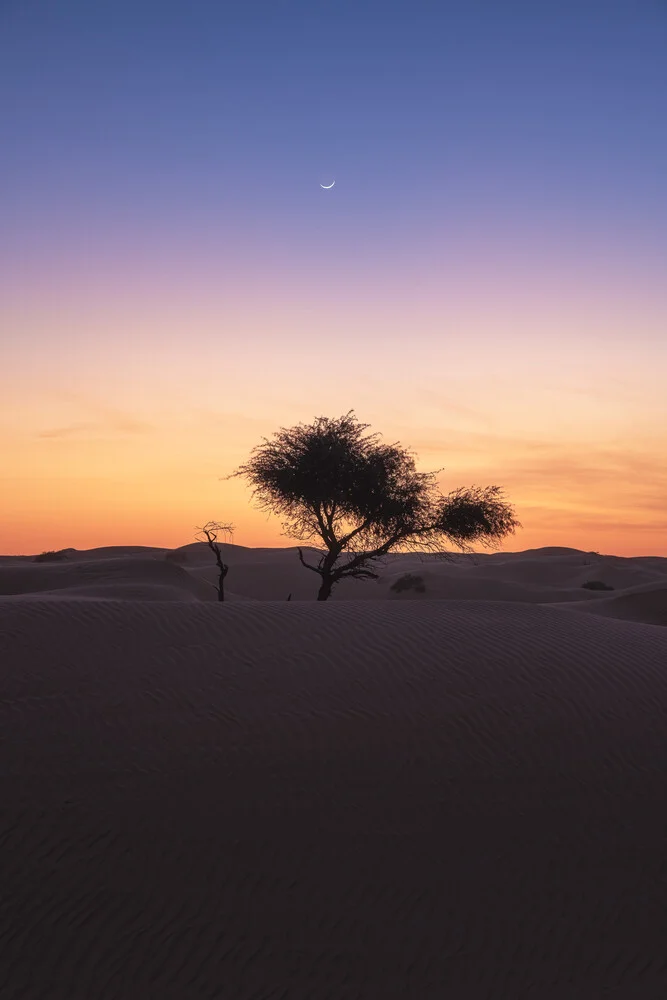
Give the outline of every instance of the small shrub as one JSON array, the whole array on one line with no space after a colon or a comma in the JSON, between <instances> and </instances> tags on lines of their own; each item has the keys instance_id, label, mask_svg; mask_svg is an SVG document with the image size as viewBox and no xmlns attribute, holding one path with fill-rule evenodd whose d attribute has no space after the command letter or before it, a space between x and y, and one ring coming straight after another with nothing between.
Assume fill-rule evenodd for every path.
<instances>
[{"instance_id":1,"label":"small shrub","mask_svg":"<svg viewBox=\"0 0 667 1000\"><path fill-rule=\"evenodd\" d=\"M66 550L51 550L49 551L45 551L34 557L33 561L37 563L50 562L57 562L67 560Z\"/></svg>"},{"instance_id":2,"label":"small shrub","mask_svg":"<svg viewBox=\"0 0 667 1000\"><path fill-rule=\"evenodd\" d=\"M402 576L391 585L390 590L398 593L406 590L413 589L419 593L424 593L426 589L422 577L408 573Z\"/></svg>"},{"instance_id":3,"label":"small shrub","mask_svg":"<svg viewBox=\"0 0 667 1000\"><path fill-rule=\"evenodd\" d=\"M594 580L585 582L581 585L584 588L592 590L609 591L615 590L613 586L605 584L604 582L597 580Z\"/></svg>"}]
</instances>

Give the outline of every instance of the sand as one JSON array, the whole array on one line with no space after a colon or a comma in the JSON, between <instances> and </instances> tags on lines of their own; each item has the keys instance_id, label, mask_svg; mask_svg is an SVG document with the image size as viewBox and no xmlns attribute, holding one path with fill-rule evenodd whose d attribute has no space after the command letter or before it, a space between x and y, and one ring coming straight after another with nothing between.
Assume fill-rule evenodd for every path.
<instances>
[{"instance_id":1,"label":"sand","mask_svg":"<svg viewBox=\"0 0 667 1000\"><path fill-rule=\"evenodd\" d=\"M313 601L311 573L293 564L295 551L230 548L229 603L217 604L201 546L185 546L174 561L164 549L69 551L66 564L34 564L29 557L0 559L0 793L1 797L0 996L4 999L238 998L242 1000L341 1000L387 998L497 1000L646 1000L667 995L664 924L667 907L666 773L667 769L667 559L620 559L563 549L486 556L428 565L406 556L389 561L378 583L349 584L348 595L321 605ZM406 573L423 576L424 591L390 589ZM604 579L615 591L582 591L584 579ZM466 599L448 597L458 580Z\"/></svg>"}]
</instances>

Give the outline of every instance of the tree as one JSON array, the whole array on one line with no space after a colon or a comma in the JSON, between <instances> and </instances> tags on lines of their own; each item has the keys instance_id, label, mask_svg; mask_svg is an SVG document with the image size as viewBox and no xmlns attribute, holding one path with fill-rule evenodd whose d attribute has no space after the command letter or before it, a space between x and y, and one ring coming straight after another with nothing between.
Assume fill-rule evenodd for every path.
<instances>
[{"instance_id":1,"label":"tree","mask_svg":"<svg viewBox=\"0 0 667 1000\"><path fill-rule=\"evenodd\" d=\"M301 540L321 539L325 547L316 566L306 561L301 548L297 550L302 564L322 578L316 600L325 601L342 578L377 579L379 575L369 567L393 550L434 552L446 558L445 541L453 542L465 551L472 551L471 542L493 545L520 525L498 487L459 489L443 497L435 483L438 472L418 473L412 455L399 444L386 445L378 442L378 434L362 436L369 425L359 423L351 410L345 415L335 419L319 417L311 424L282 429L253 450L249 461L224 479L243 476L250 482L259 507L282 516L285 535Z\"/></svg>"},{"instance_id":2,"label":"tree","mask_svg":"<svg viewBox=\"0 0 667 1000\"><path fill-rule=\"evenodd\" d=\"M231 536L234 530L232 524L223 524L214 521L210 521L201 528L198 528L199 535L205 535L205 539L200 537L199 540L203 541L205 540L209 547L214 552L219 572L219 580L218 585L213 585L218 594L218 602L224 602L224 581L229 569L228 565L224 563L217 539L219 533L224 531L227 535Z\"/></svg>"}]
</instances>

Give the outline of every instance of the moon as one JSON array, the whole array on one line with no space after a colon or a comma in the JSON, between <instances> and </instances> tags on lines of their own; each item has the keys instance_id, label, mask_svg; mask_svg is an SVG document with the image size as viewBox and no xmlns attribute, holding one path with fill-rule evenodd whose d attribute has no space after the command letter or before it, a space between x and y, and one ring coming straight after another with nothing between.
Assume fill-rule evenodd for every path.
<instances>
[{"instance_id":1,"label":"moon","mask_svg":"<svg viewBox=\"0 0 667 1000\"><path fill-rule=\"evenodd\" d=\"M328 190L332 188L335 184L335 179L331 184L327 185L322 185L320 182L320 187L325 190Z\"/></svg>"}]
</instances>

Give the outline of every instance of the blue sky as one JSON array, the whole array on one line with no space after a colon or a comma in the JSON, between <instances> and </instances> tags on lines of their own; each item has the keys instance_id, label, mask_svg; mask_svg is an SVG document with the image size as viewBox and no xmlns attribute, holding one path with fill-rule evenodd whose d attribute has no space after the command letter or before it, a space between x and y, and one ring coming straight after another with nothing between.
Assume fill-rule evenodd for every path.
<instances>
[{"instance_id":1,"label":"blue sky","mask_svg":"<svg viewBox=\"0 0 667 1000\"><path fill-rule=\"evenodd\" d=\"M322 205L311 179L334 178L347 195L344 211L367 219L435 212L445 221L488 209L542 219L557 215L601 225L641 226L649 243L665 220L664 181L667 167L667 5L654 0L561 3L471 2L217 2L14 2L5 0L0 18L4 211L76 203L109 204L154 214L205 211L248 224L291 216L298 226Z\"/></svg>"}]
</instances>

